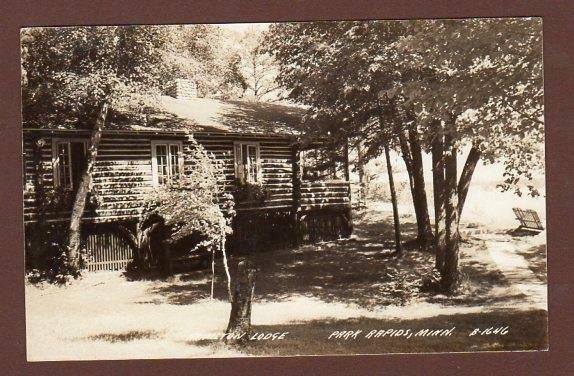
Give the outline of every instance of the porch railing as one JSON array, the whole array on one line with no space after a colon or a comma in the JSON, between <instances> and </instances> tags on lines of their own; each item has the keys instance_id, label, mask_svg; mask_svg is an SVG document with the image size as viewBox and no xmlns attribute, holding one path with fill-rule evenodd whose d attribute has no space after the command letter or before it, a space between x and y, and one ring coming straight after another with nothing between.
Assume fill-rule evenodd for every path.
<instances>
[{"instance_id":1,"label":"porch railing","mask_svg":"<svg viewBox=\"0 0 574 376\"><path fill-rule=\"evenodd\" d=\"M348 181L336 180L331 180L327 181L301 181L301 206L304 210L308 209L334 207L349 206L351 202L350 199L350 185Z\"/></svg>"}]
</instances>

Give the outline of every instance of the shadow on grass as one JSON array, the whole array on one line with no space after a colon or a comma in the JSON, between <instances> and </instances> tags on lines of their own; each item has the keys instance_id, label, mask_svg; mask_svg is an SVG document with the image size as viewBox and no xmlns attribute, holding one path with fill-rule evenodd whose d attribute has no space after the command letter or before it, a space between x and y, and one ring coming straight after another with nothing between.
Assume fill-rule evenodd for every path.
<instances>
[{"instance_id":1,"label":"shadow on grass","mask_svg":"<svg viewBox=\"0 0 574 376\"><path fill-rule=\"evenodd\" d=\"M86 337L87 339L97 341L103 341L111 343L126 342L130 342L139 340L150 339L155 339L160 338L160 333L156 331L150 330L132 330L127 332L121 333L103 333Z\"/></svg>"},{"instance_id":2,"label":"shadow on grass","mask_svg":"<svg viewBox=\"0 0 574 376\"><path fill-rule=\"evenodd\" d=\"M524 251L517 253L525 258L528 263L529 268L536 276L539 280L545 283L547 282L547 265L546 261L547 255L546 253L547 247L544 243L543 245L534 246Z\"/></svg>"},{"instance_id":3,"label":"shadow on grass","mask_svg":"<svg viewBox=\"0 0 574 376\"><path fill-rule=\"evenodd\" d=\"M398 258L393 255L393 250L385 239L392 239L393 228L385 221L380 223L361 223L356 232L357 237L353 239L346 239L303 246L295 249L286 249L255 253L251 257L258 270L255 291L255 299L261 301L280 301L295 295L302 295L319 299L328 302L337 301L356 304L367 307L391 304L399 304L417 291L416 283L432 262L433 257L431 253L415 251L405 252L404 257ZM180 274L178 283L159 286L152 291L167 297L168 302L172 304L191 304L210 295L211 275L209 269ZM220 266L217 271L215 298L227 299L225 287L226 281L224 272ZM406 239L412 238L416 233L416 223L406 223L403 227Z\"/></svg>"},{"instance_id":4,"label":"shadow on grass","mask_svg":"<svg viewBox=\"0 0 574 376\"><path fill-rule=\"evenodd\" d=\"M494 288L509 286L504 276L491 264L483 263L473 258L461 257L461 268L466 288L457 296L434 296L420 291L423 277L429 275L434 265L434 255L430 252L414 249L406 250L400 258L393 254L394 231L390 215L374 219L363 212L355 216L355 238L308 245L297 248L254 253L251 258L258 270L255 288L255 301L282 301L298 295L314 298L327 302L339 302L372 308L389 305L403 305L413 298L420 297L444 304L471 305L505 302L524 298L523 294L489 294ZM192 272L180 274L176 283L163 284L154 288L152 292L164 296L170 304L191 304L210 296L211 270L197 270ZM215 298L227 300L226 279L222 266L217 266ZM416 237L416 223L413 218L403 218L402 233L404 242L409 242ZM467 242L464 247L478 246Z\"/></svg>"},{"instance_id":5,"label":"shadow on grass","mask_svg":"<svg viewBox=\"0 0 574 376\"><path fill-rule=\"evenodd\" d=\"M502 303L517 300L523 300L527 298L525 294L518 292L511 294L506 289L502 295L491 294L494 288L506 288L511 286L503 273L491 264L483 262L478 259L469 257L461 253L460 268L462 279L462 290L458 295L450 296L439 295L435 296L429 295L427 299L431 302L440 303L446 305L487 305L497 303ZM486 247L482 244L477 252L487 252ZM477 246L472 239L466 242L471 246Z\"/></svg>"},{"instance_id":6,"label":"shadow on grass","mask_svg":"<svg viewBox=\"0 0 574 376\"><path fill-rule=\"evenodd\" d=\"M389 320L366 318L361 318L342 320L325 319L279 325L257 325L252 327L252 333L288 333L283 340L250 341L241 351L251 355L281 356L302 355L408 353L480 351L527 350L542 350L548 348L547 333L547 312L542 310L523 312L499 310L485 313L443 315L430 318L409 320ZM390 329L410 331L412 336L397 336L385 335L366 337L372 330L385 332ZM434 330L454 328L451 336L416 335L421 330L427 329ZM331 335L336 331L356 331L362 330L355 338L337 339ZM496 331L499 334L469 335L476 329L484 330L490 328L496 329L508 327L508 333L503 335L503 330ZM217 340L203 340L201 341L189 341L188 345L201 346L212 346L217 344Z\"/></svg>"}]
</instances>

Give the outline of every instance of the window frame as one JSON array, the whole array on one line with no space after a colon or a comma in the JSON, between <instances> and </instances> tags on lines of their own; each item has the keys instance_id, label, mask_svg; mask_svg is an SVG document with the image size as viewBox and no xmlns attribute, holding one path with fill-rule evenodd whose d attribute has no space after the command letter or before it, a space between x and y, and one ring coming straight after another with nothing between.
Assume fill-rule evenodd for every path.
<instances>
[{"instance_id":1,"label":"window frame","mask_svg":"<svg viewBox=\"0 0 574 376\"><path fill-rule=\"evenodd\" d=\"M165 185L159 183L159 175L157 169L158 165L157 162L157 151L156 149L158 145L162 145L166 146L166 153L168 177L168 182L172 179L171 166L172 168L171 155L171 146L176 145L179 149L177 157L177 161L179 168L179 176L182 176L184 171L183 144L183 142L179 140L151 140L151 155L152 177L153 187L159 187Z\"/></svg>"},{"instance_id":2,"label":"window frame","mask_svg":"<svg viewBox=\"0 0 574 376\"><path fill-rule=\"evenodd\" d=\"M61 188L67 191L74 191L74 183L72 177L72 166L73 164L71 143L82 143L84 148L84 152L87 157L89 139L83 138L79 138L52 138L52 167L54 187L57 188ZM60 167L59 152L58 145L60 144L66 144L67 146L69 161L67 168L70 179L70 186L62 187L62 183L60 180Z\"/></svg>"},{"instance_id":3,"label":"window frame","mask_svg":"<svg viewBox=\"0 0 574 376\"><path fill-rule=\"evenodd\" d=\"M251 183L254 184L263 183L263 175L261 159L261 147L260 142L254 141L234 141L234 157L235 177L239 182L241 184ZM255 147L255 155L257 170L256 174L255 181L251 181L247 178L251 175L247 173L247 176L243 176L243 173L240 173L240 166L243 166L243 147L244 145L248 151L249 146Z\"/></svg>"}]
</instances>

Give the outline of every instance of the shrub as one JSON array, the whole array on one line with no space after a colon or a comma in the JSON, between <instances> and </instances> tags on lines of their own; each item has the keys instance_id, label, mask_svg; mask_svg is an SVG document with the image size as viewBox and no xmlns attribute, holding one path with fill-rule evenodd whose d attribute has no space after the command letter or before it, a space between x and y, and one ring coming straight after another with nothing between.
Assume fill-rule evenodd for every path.
<instances>
[{"instance_id":1,"label":"shrub","mask_svg":"<svg viewBox=\"0 0 574 376\"><path fill-rule=\"evenodd\" d=\"M260 183L252 183L248 182L241 184L237 183L234 189L232 194L235 202L240 203L251 203L255 204L262 205L269 196L269 191Z\"/></svg>"},{"instance_id":2,"label":"shrub","mask_svg":"<svg viewBox=\"0 0 574 376\"><path fill-rule=\"evenodd\" d=\"M189 135L190 147L184 154L185 165L183 174L166 185L150 191L145 198L143 221L157 217L168 230L168 243L174 243L193 235L201 237L202 241L189 251L192 252L203 248L212 250L224 248L226 234L232 233L231 220L235 214L233 197L219 186L218 181L224 181L223 169L220 162L211 155Z\"/></svg>"},{"instance_id":3,"label":"shrub","mask_svg":"<svg viewBox=\"0 0 574 376\"><path fill-rule=\"evenodd\" d=\"M29 282L34 283L39 283L45 281L50 283L65 284L72 278L76 278L80 276L80 271L71 268L67 254L67 227L60 225L45 224L35 228L26 228L26 268L27 272L26 277ZM82 259L85 260L85 250Z\"/></svg>"},{"instance_id":4,"label":"shrub","mask_svg":"<svg viewBox=\"0 0 574 376\"><path fill-rule=\"evenodd\" d=\"M441 284L440 286L441 275L439 271L435 268L434 268L427 273L428 274L423 275L420 288L420 292L426 292L434 294L442 293Z\"/></svg>"}]
</instances>

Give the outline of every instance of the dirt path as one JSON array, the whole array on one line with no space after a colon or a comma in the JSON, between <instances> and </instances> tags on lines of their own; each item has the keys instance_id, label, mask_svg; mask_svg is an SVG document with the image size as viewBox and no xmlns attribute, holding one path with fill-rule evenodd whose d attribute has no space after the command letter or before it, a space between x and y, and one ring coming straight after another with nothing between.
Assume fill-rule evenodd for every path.
<instances>
[{"instance_id":1,"label":"dirt path","mask_svg":"<svg viewBox=\"0 0 574 376\"><path fill-rule=\"evenodd\" d=\"M505 234L488 234L477 237L485 242L485 247L490 257L509 283L513 289L518 291L526 296L528 300L520 302L534 308L547 309L547 285L536 276L526 258L521 253L537 244L544 235L539 235L532 241L521 239L517 239Z\"/></svg>"}]
</instances>

